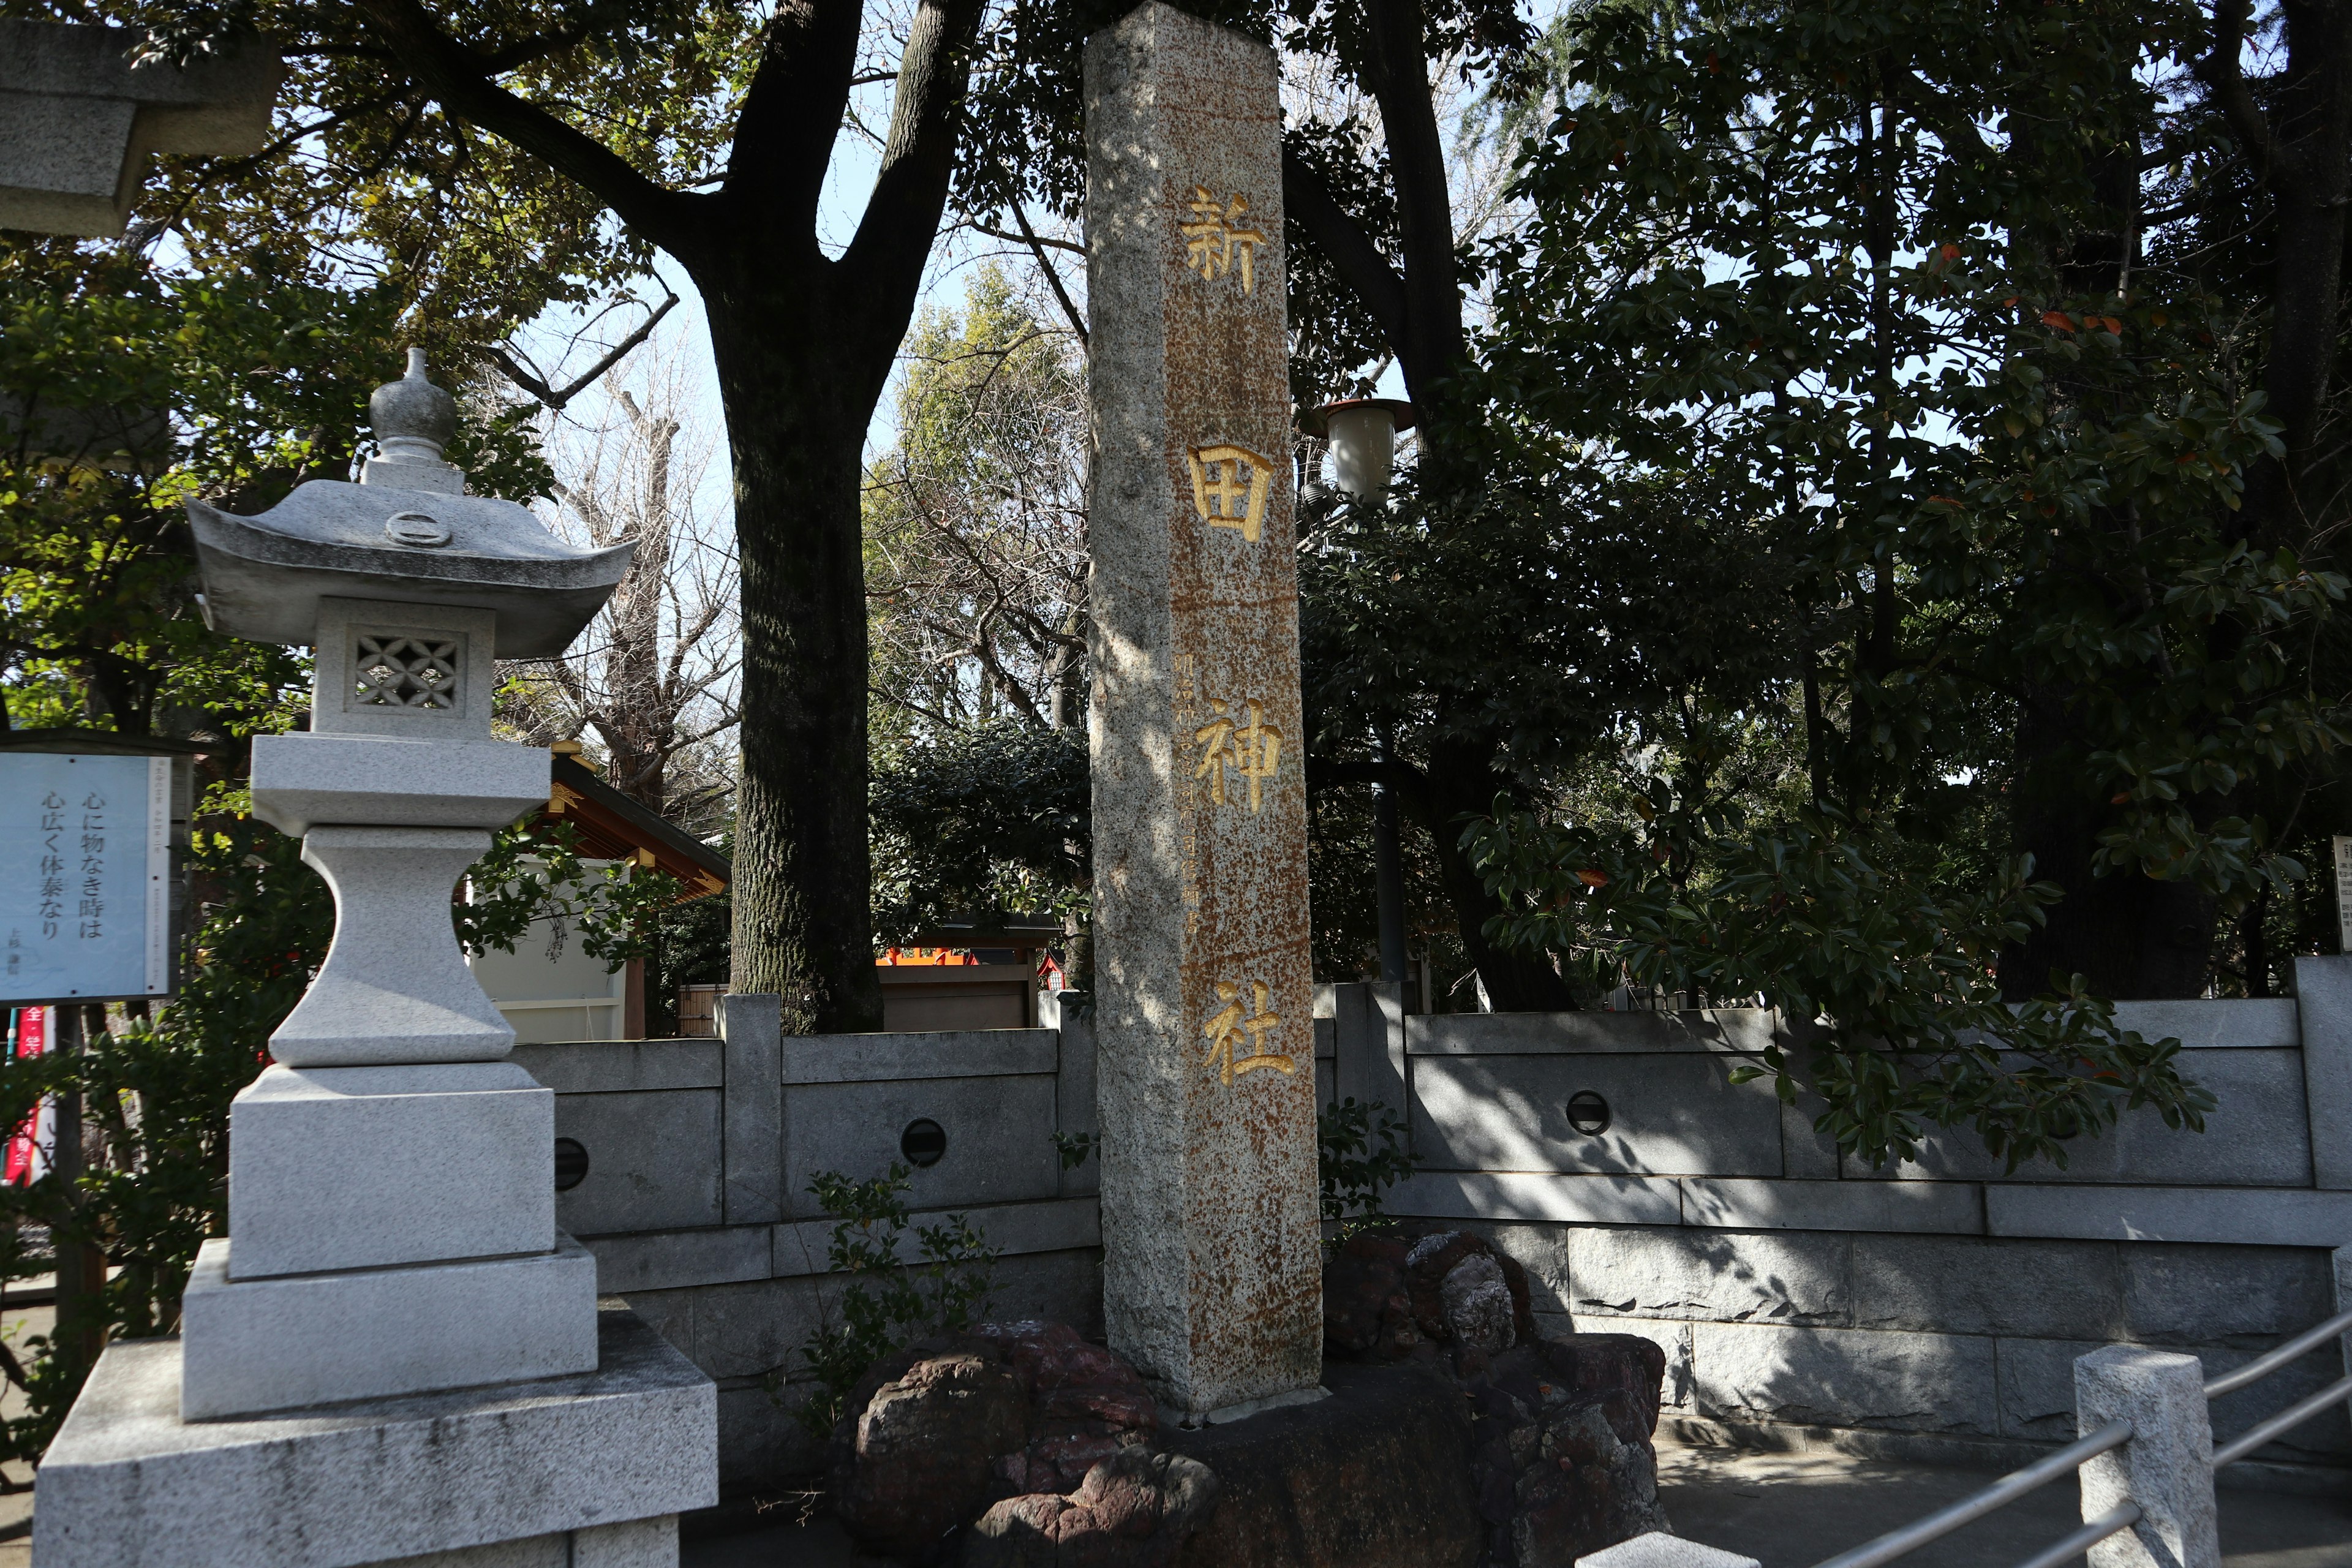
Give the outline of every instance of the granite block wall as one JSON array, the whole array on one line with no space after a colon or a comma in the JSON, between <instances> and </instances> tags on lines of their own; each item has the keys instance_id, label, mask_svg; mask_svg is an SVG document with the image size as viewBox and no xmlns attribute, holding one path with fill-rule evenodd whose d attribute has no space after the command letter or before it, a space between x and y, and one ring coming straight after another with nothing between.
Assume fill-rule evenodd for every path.
<instances>
[{"instance_id":1,"label":"granite block wall","mask_svg":"<svg viewBox=\"0 0 2352 1568\"><path fill-rule=\"evenodd\" d=\"M2072 1360L2118 1341L2191 1351L2218 1373L2336 1310L2333 1250L2352 1245L2352 1162L2342 1119L2314 1111L2352 1094L2352 964L2305 960L2304 1000L2126 1005L2126 1025L2183 1041L2188 1069L2222 1098L2205 1134L2176 1132L2144 1116L2055 1169L2007 1172L1940 1140L1895 1170L1856 1171L1811 1129L1812 1106L1781 1107L1764 1086L1728 1083L1734 1055L1770 1039L1775 1020L1759 1012L1406 1016L1393 991L1371 984L1318 988L1316 1071L1322 1100L1376 1100L1404 1114L1421 1172L1391 1195L1392 1213L1486 1233L1528 1265L1542 1318L1553 1329L1641 1332L1667 1350L1670 1418L1685 1436L2009 1463L2063 1440L2072 1426ZM557 1199L559 1222L598 1256L601 1289L627 1300L719 1382L727 1484L757 1485L814 1460L795 1422L797 1352L829 1305L824 1224L804 1189L816 1169L878 1175L918 1116L941 1123L949 1152L914 1180L918 1210L968 1212L1002 1253L994 1312L1099 1323L1100 1276L1093 1160L1064 1171L1053 1141L1094 1131L1092 1036L1082 998L1069 997L1037 1029L780 1040L752 998L730 999L730 1039L519 1047L516 1058L557 1091L557 1131L589 1151L588 1176ZM2339 1409L2226 1475L2241 1484L2342 1487L2352 1437ZM2340 1359L2324 1351L2213 1407L2223 1437L2341 1374ZM1567 1121L1568 1097L1590 1088L1609 1102L1610 1127L1593 1134Z\"/></svg>"}]
</instances>

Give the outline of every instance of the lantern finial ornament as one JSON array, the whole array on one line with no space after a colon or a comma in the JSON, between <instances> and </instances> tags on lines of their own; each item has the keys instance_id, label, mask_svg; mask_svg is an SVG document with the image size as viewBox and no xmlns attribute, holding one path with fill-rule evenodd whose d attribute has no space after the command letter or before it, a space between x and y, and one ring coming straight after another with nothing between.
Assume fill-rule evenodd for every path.
<instances>
[{"instance_id":1,"label":"lantern finial ornament","mask_svg":"<svg viewBox=\"0 0 2352 1568\"><path fill-rule=\"evenodd\" d=\"M369 421L381 450L364 463L361 482L460 495L465 492L465 472L443 460L444 448L457 430L455 398L427 379L425 351L411 346L404 377L380 386L370 398Z\"/></svg>"}]
</instances>

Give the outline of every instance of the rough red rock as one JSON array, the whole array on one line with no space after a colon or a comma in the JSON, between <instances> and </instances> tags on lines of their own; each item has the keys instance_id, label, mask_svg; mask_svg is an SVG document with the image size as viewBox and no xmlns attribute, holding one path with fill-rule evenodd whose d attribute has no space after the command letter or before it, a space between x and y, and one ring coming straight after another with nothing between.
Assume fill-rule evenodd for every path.
<instances>
[{"instance_id":1,"label":"rough red rock","mask_svg":"<svg viewBox=\"0 0 2352 1568\"><path fill-rule=\"evenodd\" d=\"M1219 1480L1207 1467L1183 1455L1126 1448L1095 1465L1071 1495L1030 1494L998 1501L975 1524L962 1546L961 1568L1169 1568L1199 1525L1218 1506Z\"/></svg>"},{"instance_id":2,"label":"rough red rock","mask_svg":"<svg viewBox=\"0 0 2352 1568\"><path fill-rule=\"evenodd\" d=\"M934 1561L950 1532L967 1521L990 1488L997 1458L1022 1448L1027 1432L1027 1401L1020 1382L992 1344L976 1341L932 1344L889 1360L874 1369L847 1406L856 1413L836 1426L833 1457L833 1492L836 1512L853 1538L869 1552L915 1564Z\"/></svg>"},{"instance_id":3,"label":"rough red rock","mask_svg":"<svg viewBox=\"0 0 2352 1568\"><path fill-rule=\"evenodd\" d=\"M1465 1231L1436 1231L1411 1242L1405 1260L1405 1283L1417 1329L1429 1341L1475 1343L1493 1352L1535 1342L1538 1335L1524 1268L1482 1237ZM1500 1272L1500 1289L1507 1299L1510 1332L1506 1340L1499 1322L1504 1309L1489 1284L1488 1268Z\"/></svg>"},{"instance_id":4,"label":"rough red rock","mask_svg":"<svg viewBox=\"0 0 2352 1568\"><path fill-rule=\"evenodd\" d=\"M830 1446L831 1490L836 1512L852 1539L866 1552L919 1565L946 1560L957 1531L1000 1500L1020 1494L1061 1494L1078 1489L1096 1467L1130 1447L1149 1445L1158 1427L1155 1402L1135 1371L1115 1353L1082 1340L1067 1324L1027 1321L982 1325L971 1334L927 1341L877 1363L850 1395Z\"/></svg>"},{"instance_id":5,"label":"rough red rock","mask_svg":"<svg viewBox=\"0 0 2352 1568\"><path fill-rule=\"evenodd\" d=\"M1178 1568L1475 1568L1485 1531L1471 1481L1471 1422L1461 1390L1433 1359L1426 1363L1365 1366L1327 1362L1322 1374L1331 1397L1202 1429L1164 1431L1163 1444L1208 1466L1222 1482L1223 1499L1186 1545Z\"/></svg>"},{"instance_id":6,"label":"rough red rock","mask_svg":"<svg viewBox=\"0 0 2352 1568\"><path fill-rule=\"evenodd\" d=\"M1486 1561L1501 1568L1569 1568L1578 1558L1644 1532L1669 1529L1658 1495L1654 1442L1664 1356L1655 1342L1632 1335L1595 1334L1538 1341L1495 1355L1469 1350L1457 1357L1459 1375L1473 1405L1473 1471L1487 1534Z\"/></svg>"}]
</instances>

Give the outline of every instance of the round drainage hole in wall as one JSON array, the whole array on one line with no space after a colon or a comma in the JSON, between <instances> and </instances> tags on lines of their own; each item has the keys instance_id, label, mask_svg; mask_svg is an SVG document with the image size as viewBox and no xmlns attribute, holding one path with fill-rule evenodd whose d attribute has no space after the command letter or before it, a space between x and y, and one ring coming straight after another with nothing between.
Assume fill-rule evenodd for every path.
<instances>
[{"instance_id":1,"label":"round drainage hole in wall","mask_svg":"<svg viewBox=\"0 0 2352 1568\"><path fill-rule=\"evenodd\" d=\"M1570 1098L1566 1105L1567 1117L1570 1126L1579 1132L1589 1135L1598 1135L1607 1131L1612 1123L1612 1110L1606 1100L1595 1090L1579 1090Z\"/></svg>"},{"instance_id":2,"label":"round drainage hole in wall","mask_svg":"<svg viewBox=\"0 0 2352 1568\"><path fill-rule=\"evenodd\" d=\"M569 1191L578 1186L589 1173L590 1163L588 1152L582 1143L571 1138L557 1138L554 1146L554 1185L557 1192Z\"/></svg>"},{"instance_id":3,"label":"round drainage hole in wall","mask_svg":"<svg viewBox=\"0 0 2352 1568\"><path fill-rule=\"evenodd\" d=\"M906 1160L918 1168L927 1168L939 1163L946 1151L947 1138L944 1129L937 1121L928 1119L919 1119L907 1126L902 1134L899 1148Z\"/></svg>"}]
</instances>

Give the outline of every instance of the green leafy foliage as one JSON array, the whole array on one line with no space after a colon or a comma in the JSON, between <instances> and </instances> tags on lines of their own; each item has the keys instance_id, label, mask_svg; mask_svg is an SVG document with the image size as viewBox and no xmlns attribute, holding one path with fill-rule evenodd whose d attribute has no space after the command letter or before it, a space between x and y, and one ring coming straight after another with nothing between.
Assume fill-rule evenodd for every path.
<instances>
[{"instance_id":1,"label":"green leafy foliage","mask_svg":"<svg viewBox=\"0 0 2352 1568\"><path fill-rule=\"evenodd\" d=\"M562 821L521 824L496 835L489 851L469 870L470 897L453 905L457 935L470 953L495 948L509 953L535 921L551 921L555 942L566 941L576 930L583 951L611 970L655 951L657 913L677 899L683 886L667 872L621 864L591 865L579 855L577 826Z\"/></svg>"},{"instance_id":2,"label":"green leafy foliage","mask_svg":"<svg viewBox=\"0 0 2352 1568\"><path fill-rule=\"evenodd\" d=\"M1667 494L1711 548L1756 570L1748 589L1698 603L1748 633L1743 650L1665 622L1613 643L1618 660L1656 676L1601 731L1688 801L1747 792L1711 710L1735 731L1779 721L1801 748L1808 803L1878 836L1854 852L1914 885L1973 877L1976 900L2016 880L2006 858L1969 847L2005 837L2060 893L2000 958L2013 1000L2041 990L2052 963L2084 952L2095 878L2158 885L2141 903L2195 931L2173 973L2137 962L2158 937L2126 933L2089 983L2108 994L2196 994L2211 922L2303 875L2259 806L2298 779L2338 773L2344 694L2314 679L2345 579L2326 565L2324 530L2303 541L2250 535L2240 510L2247 471L2279 450L2277 427L2245 379L2242 314L2177 270L2087 266L2108 214L2095 178L2108 150L2145 135L2159 110L2139 66L2203 46L2195 9L2087 4L1986 13L1927 3L1791 7L1743 2L1693 9L1628 5L1577 12L1561 24L1559 113L1519 163L1530 225L1484 253L1497 306L1469 406L1491 415L1464 432L1497 474L1558 468L1587 517L1564 530L1609 552ZM1660 605L1652 577L1609 570L1642 607Z\"/></svg>"},{"instance_id":3,"label":"green leafy foliage","mask_svg":"<svg viewBox=\"0 0 2352 1568\"><path fill-rule=\"evenodd\" d=\"M1498 798L1496 813L1465 833L1473 860L1515 912L1495 921L1495 940L1541 952L1598 951L1637 984L1723 999L1761 1000L1810 1038L1796 1051L1774 1043L1735 1069L1736 1080L1769 1075L1784 1104L1810 1087L1826 1104L1815 1125L1871 1167L1916 1156L1926 1126L1967 1127L2012 1172L2030 1158L2066 1164L2066 1141L2111 1129L2121 1110L2152 1106L2170 1127L2200 1130L2213 1097L2179 1075L2177 1038L2150 1042L2114 1023L2112 1005L2074 984L2013 1006L2004 1002L1992 962L2003 946L2021 941L2058 892L2014 859L1987 886L1944 888L1909 869L1886 826L1810 805L1772 826L1751 826L1735 806L1685 808L1663 784L1651 784L1638 826L1606 826L1539 821Z\"/></svg>"},{"instance_id":4,"label":"green leafy foliage","mask_svg":"<svg viewBox=\"0 0 2352 1568\"><path fill-rule=\"evenodd\" d=\"M907 935L950 916L977 911L1063 915L1084 909L1090 895L1090 776L1087 737L1083 729L1049 729L1007 721L968 731L951 731L911 747L875 771L870 799L877 931L886 940Z\"/></svg>"},{"instance_id":5,"label":"green leafy foliage","mask_svg":"<svg viewBox=\"0 0 2352 1568\"><path fill-rule=\"evenodd\" d=\"M1415 1163L1406 1147L1406 1129L1403 1121L1379 1100L1360 1104L1350 1097L1324 1106L1318 1113L1318 1187L1322 1218L1339 1226L1339 1238L1382 1222L1384 1191L1412 1173Z\"/></svg>"},{"instance_id":6,"label":"green leafy foliage","mask_svg":"<svg viewBox=\"0 0 2352 1568\"><path fill-rule=\"evenodd\" d=\"M911 1248L906 1234L912 1221L906 1198L912 1169L894 1161L884 1176L861 1182L834 1172L816 1173L808 1190L835 1221L826 1254L830 1271L849 1277L835 1298L839 1321L824 1321L801 1352L818 1386L796 1411L797 1417L814 1436L827 1436L845 1412L845 1399L874 1363L929 1334L966 1330L987 1310L996 1254L963 1215L948 1214L940 1224L916 1226Z\"/></svg>"}]
</instances>

